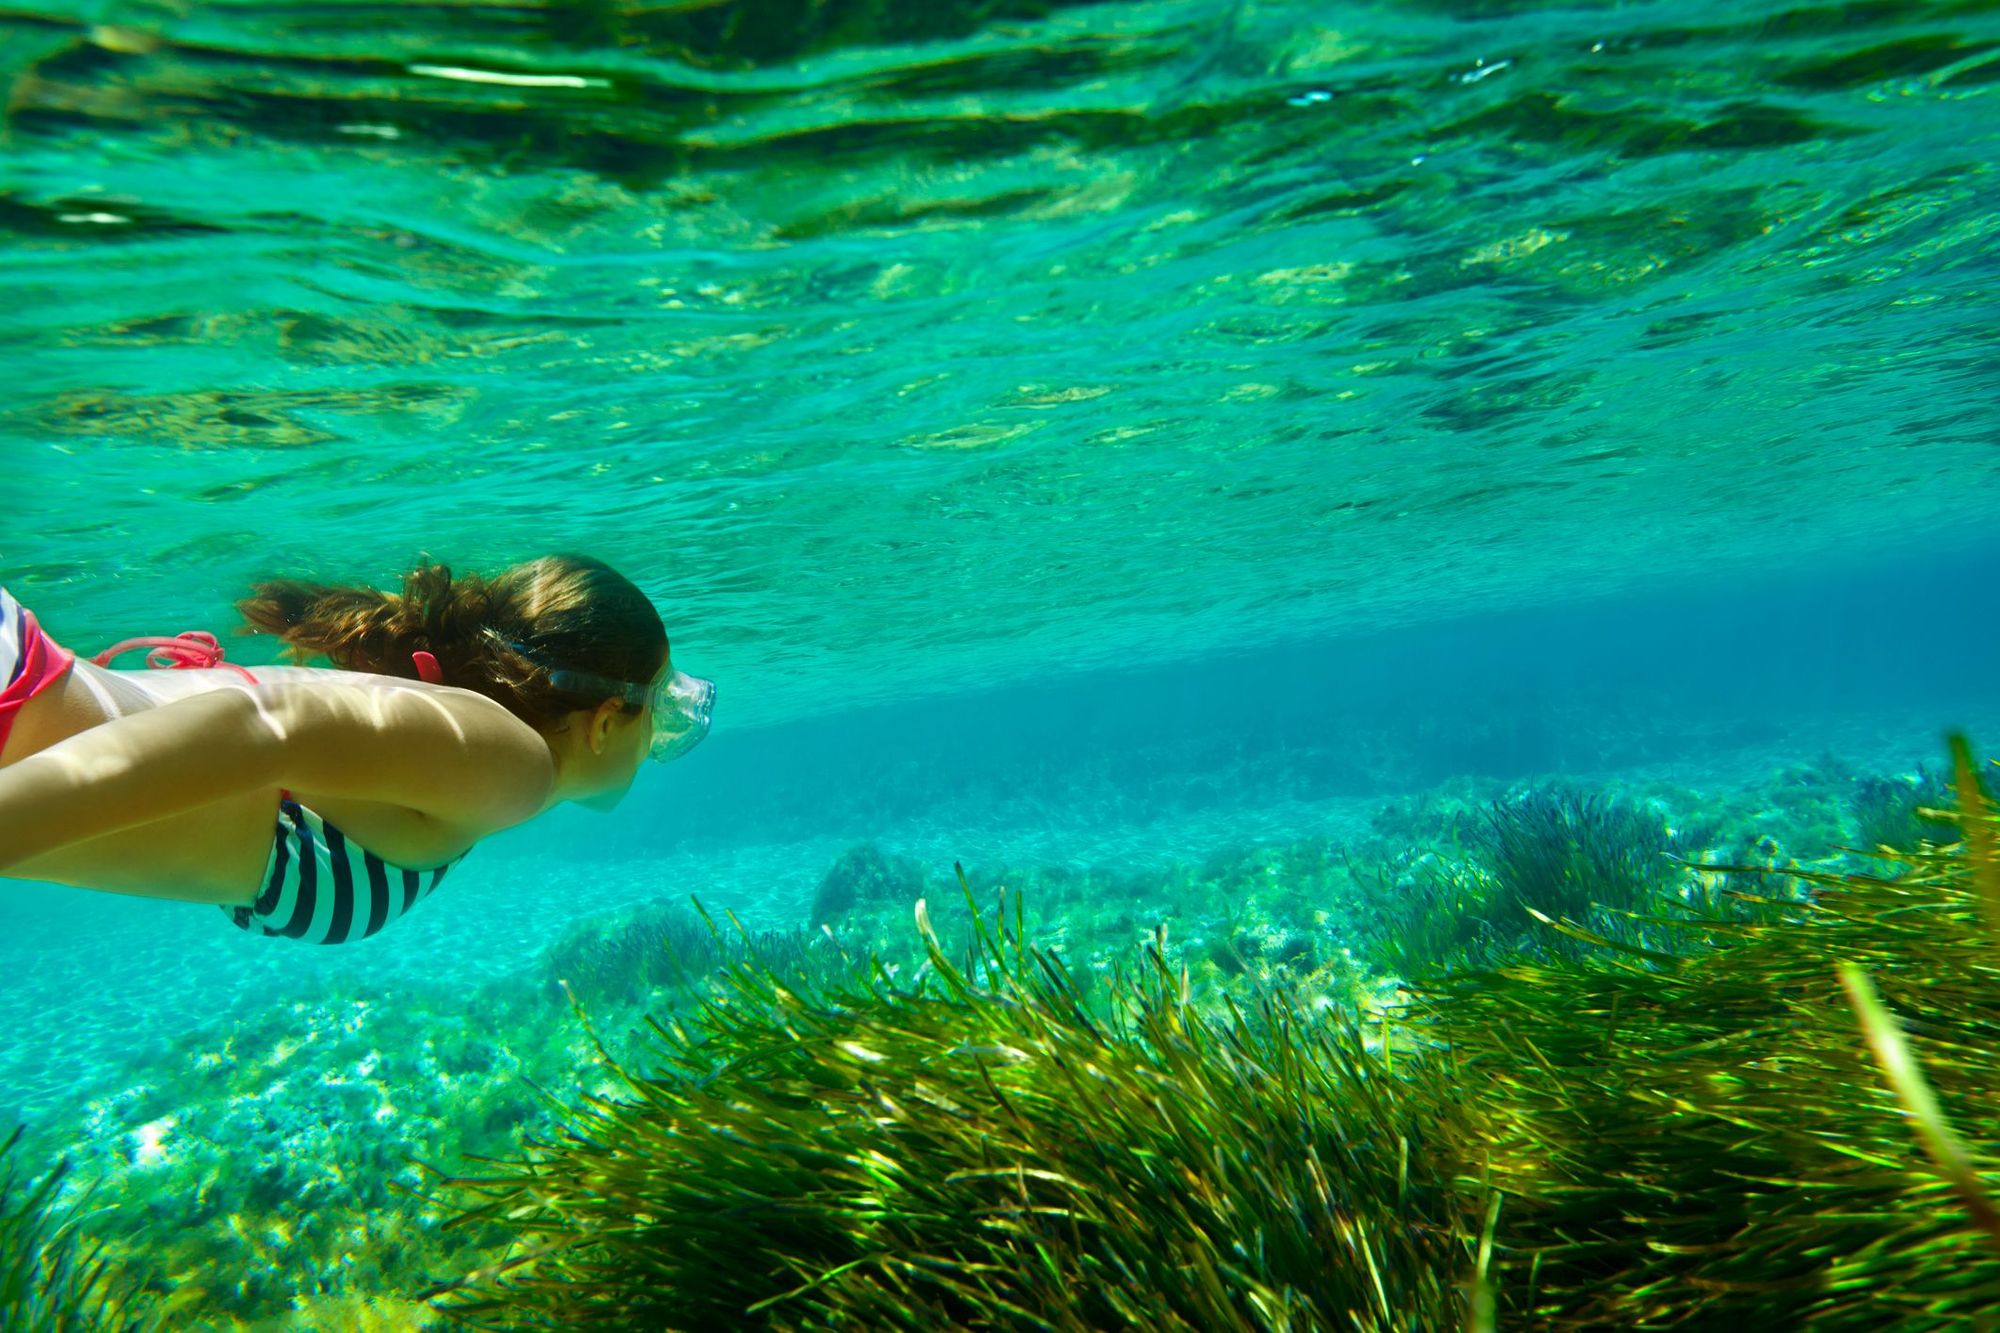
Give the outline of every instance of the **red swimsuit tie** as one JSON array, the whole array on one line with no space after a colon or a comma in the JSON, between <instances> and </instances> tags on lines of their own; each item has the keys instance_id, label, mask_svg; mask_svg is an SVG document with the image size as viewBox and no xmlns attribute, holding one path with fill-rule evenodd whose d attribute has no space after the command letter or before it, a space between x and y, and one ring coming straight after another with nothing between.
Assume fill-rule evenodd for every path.
<instances>
[{"instance_id":1,"label":"red swimsuit tie","mask_svg":"<svg viewBox=\"0 0 2000 1333\"><path fill-rule=\"evenodd\" d=\"M144 647L150 648L147 659L149 667L172 669L204 669L221 667L236 671L254 684L257 680L246 668L223 660L224 651L215 636L205 631L186 631L172 638L144 636L121 641L90 659L98 666L108 666L111 659L125 652Z\"/></svg>"},{"instance_id":2,"label":"red swimsuit tie","mask_svg":"<svg viewBox=\"0 0 2000 1333\"><path fill-rule=\"evenodd\" d=\"M207 669L221 667L236 671L252 684L260 683L247 668L223 660L223 649L215 636L205 631L186 631L172 638L142 636L121 641L90 659L98 666L108 666L111 660L122 653L143 647L150 648L147 658L148 667L162 669ZM290 790L280 789L281 800L291 800Z\"/></svg>"}]
</instances>

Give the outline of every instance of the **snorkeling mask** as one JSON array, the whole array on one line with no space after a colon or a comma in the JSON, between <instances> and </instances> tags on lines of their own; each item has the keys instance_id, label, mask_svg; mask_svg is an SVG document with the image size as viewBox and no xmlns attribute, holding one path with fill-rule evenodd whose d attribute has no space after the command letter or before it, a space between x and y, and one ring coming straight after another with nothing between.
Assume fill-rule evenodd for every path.
<instances>
[{"instance_id":1,"label":"snorkeling mask","mask_svg":"<svg viewBox=\"0 0 2000 1333\"><path fill-rule=\"evenodd\" d=\"M637 691L650 696L654 728L649 754L654 761L663 763L682 756L701 742L709 732L716 685L712 680L690 676L675 670L651 689Z\"/></svg>"},{"instance_id":2,"label":"snorkeling mask","mask_svg":"<svg viewBox=\"0 0 2000 1333\"><path fill-rule=\"evenodd\" d=\"M559 689L588 694L599 693L652 709L653 732L648 757L663 764L683 755L700 743L709 731L716 686L713 681L688 675L676 670L651 686L606 678L589 673L558 669L550 671L550 682ZM538 655L522 644L508 645L534 660Z\"/></svg>"}]
</instances>

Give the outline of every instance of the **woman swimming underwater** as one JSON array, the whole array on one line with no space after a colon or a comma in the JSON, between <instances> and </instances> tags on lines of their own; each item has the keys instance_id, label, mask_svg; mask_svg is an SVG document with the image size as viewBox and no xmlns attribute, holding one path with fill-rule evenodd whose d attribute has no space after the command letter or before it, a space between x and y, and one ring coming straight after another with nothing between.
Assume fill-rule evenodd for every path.
<instances>
[{"instance_id":1,"label":"woman swimming underwater","mask_svg":"<svg viewBox=\"0 0 2000 1333\"><path fill-rule=\"evenodd\" d=\"M661 617L636 586L597 559L563 554L524 562L489 580L430 564L408 573L402 594L287 580L261 583L237 606L254 629L282 636L297 661L323 654L335 667L235 667L206 634L123 642L92 660L76 660L0 587L0 875L220 905L238 926L264 934L332 944L370 936L422 900L478 840L569 800L604 810L617 804L647 756L664 762L687 752L707 734L715 685L674 670ZM110 671L103 663L141 645L163 672Z\"/></svg>"}]
</instances>

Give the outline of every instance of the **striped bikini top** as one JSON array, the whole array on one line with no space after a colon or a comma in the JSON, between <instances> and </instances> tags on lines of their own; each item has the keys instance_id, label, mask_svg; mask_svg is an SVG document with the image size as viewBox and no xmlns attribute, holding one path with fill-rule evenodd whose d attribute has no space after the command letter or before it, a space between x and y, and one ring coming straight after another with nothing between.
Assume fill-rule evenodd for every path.
<instances>
[{"instance_id":1,"label":"striped bikini top","mask_svg":"<svg viewBox=\"0 0 2000 1333\"><path fill-rule=\"evenodd\" d=\"M340 830L283 792L280 797L279 816L260 894L250 906L223 906L236 926L267 936L283 936L311 943L338 944L372 936L428 896L465 853L441 866L419 869L395 865L349 840Z\"/></svg>"}]
</instances>

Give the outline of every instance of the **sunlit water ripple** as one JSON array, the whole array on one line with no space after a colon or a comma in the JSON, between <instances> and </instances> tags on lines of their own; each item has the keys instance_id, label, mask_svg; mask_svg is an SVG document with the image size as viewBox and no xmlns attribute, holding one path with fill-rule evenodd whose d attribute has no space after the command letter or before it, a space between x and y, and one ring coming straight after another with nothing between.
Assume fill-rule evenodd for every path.
<instances>
[{"instance_id":1,"label":"sunlit water ripple","mask_svg":"<svg viewBox=\"0 0 2000 1333\"><path fill-rule=\"evenodd\" d=\"M586 548L629 568L662 603L684 660L732 682L729 721L738 726L1079 665L1362 628L1810 557L1954 541L1995 511L1997 12L1991 5L1330 6L1319 3L804 5L103 4L0 14L0 76L9 86L0 179L0 341L10 382L0 420L11 488L34 498L0 522L5 577L71 642L232 623L227 603L251 577L283 570L388 578L421 550L475 568L543 549Z\"/></svg>"}]
</instances>

